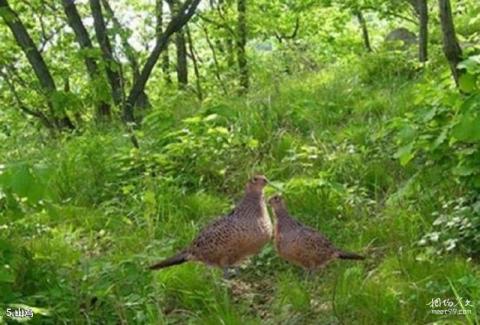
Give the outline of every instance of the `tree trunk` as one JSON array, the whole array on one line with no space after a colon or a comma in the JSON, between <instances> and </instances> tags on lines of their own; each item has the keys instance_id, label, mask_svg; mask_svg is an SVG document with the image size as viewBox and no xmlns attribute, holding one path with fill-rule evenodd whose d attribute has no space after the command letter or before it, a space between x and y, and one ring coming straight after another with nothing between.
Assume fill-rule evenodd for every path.
<instances>
[{"instance_id":1,"label":"tree trunk","mask_svg":"<svg viewBox=\"0 0 480 325\"><path fill-rule=\"evenodd\" d=\"M81 48L82 49L94 49L88 33L82 21L79 13L75 5L74 1L68 0L63 0L62 2L65 14L66 14L68 23L74 32L77 41ZM92 81L100 79L99 70L95 59L87 55L85 58L85 63L89 76ZM103 101L97 104L96 112L99 119L103 119L107 118L111 116L111 109L109 104Z\"/></svg>"},{"instance_id":2,"label":"tree trunk","mask_svg":"<svg viewBox=\"0 0 480 325\"><path fill-rule=\"evenodd\" d=\"M162 61L161 66L164 77L164 79L167 84L171 84L172 83L172 79L170 73L170 62L169 45L170 41L166 46L162 57Z\"/></svg>"},{"instance_id":3,"label":"tree trunk","mask_svg":"<svg viewBox=\"0 0 480 325\"><path fill-rule=\"evenodd\" d=\"M240 93L243 94L247 92L249 87L249 74L248 63L246 55L247 33L247 9L246 0L237 0L237 58L239 71L239 75Z\"/></svg>"},{"instance_id":4,"label":"tree trunk","mask_svg":"<svg viewBox=\"0 0 480 325\"><path fill-rule=\"evenodd\" d=\"M459 70L458 65L462 59L462 51L457 40L453 18L451 9L451 5L449 0L439 0L439 12L441 27L443 35L443 50L446 57L449 63L452 74L456 84L458 87L460 76L462 72Z\"/></svg>"},{"instance_id":5,"label":"tree trunk","mask_svg":"<svg viewBox=\"0 0 480 325\"><path fill-rule=\"evenodd\" d=\"M419 17L419 61L423 63L424 62L428 61L428 18L429 20L428 13L428 7L427 0L417 0L416 7L417 13Z\"/></svg>"},{"instance_id":6,"label":"tree trunk","mask_svg":"<svg viewBox=\"0 0 480 325\"><path fill-rule=\"evenodd\" d=\"M102 4L107 14L112 21L116 31L116 33L120 38L125 54L129 62L132 69L133 75L133 82L135 83L136 79L140 76L140 69L139 64L137 58L138 55L126 36L125 30L119 21L116 17L114 12L108 1L109 0L102 0ZM150 102L148 97L146 93L142 92L139 97L136 103L136 107L142 108L146 108L150 106Z\"/></svg>"},{"instance_id":7,"label":"tree trunk","mask_svg":"<svg viewBox=\"0 0 480 325\"><path fill-rule=\"evenodd\" d=\"M156 36L158 40L163 33L164 15L163 4L163 0L156 0ZM162 58L161 66L165 82L169 84L173 83L170 75L170 63L168 43L163 53Z\"/></svg>"},{"instance_id":8,"label":"tree trunk","mask_svg":"<svg viewBox=\"0 0 480 325\"><path fill-rule=\"evenodd\" d=\"M177 80L180 88L183 89L188 85L188 71L187 50L184 30L183 28L176 32L175 36L175 40L177 61L176 67L177 75ZM171 12L178 16L178 12L179 14L178 7L178 2L170 0L169 2Z\"/></svg>"},{"instance_id":9,"label":"tree trunk","mask_svg":"<svg viewBox=\"0 0 480 325\"><path fill-rule=\"evenodd\" d=\"M179 14L172 18L165 31L157 40L154 48L148 58L141 72L141 75L133 86L125 103L123 109L123 118L126 123L130 123L134 122L134 104L140 94L144 90L153 69L159 58L161 53L165 49L172 34L179 30L188 22L195 12L201 0L186 0L179 13Z\"/></svg>"},{"instance_id":10,"label":"tree trunk","mask_svg":"<svg viewBox=\"0 0 480 325\"><path fill-rule=\"evenodd\" d=\"M211 6L212 10L215 7L219 15L223 22L221 26L215 24L216 27L222 27L227 31L227 35L223 38L225 43L224 45L221 40L215 40L215 44L221 54L226 54L227 65L230 70L234 69L236 64L235 53L235 41L237 33L234 28L230 27L228 22L225 17L225 6L227 5L224 0L218 0L216 7L212 3Z\"/></svg>"},{"instance_id":11,"label":"tree trunk","mask_svg":"<svg viewBox=\"0 0 480 325\"><path fill-rule=\"evenodd\" d=\"M34 72L47 99L51 114L57 127L73 129L75 128L73 124L66 114L62 107L55 107L51 99L52 95L57 91L55 83L53 78L41 54L38 50L20 18L15 11L13 11L6 0L0 0L0 14L11 31L17 42L26 56Z\"/></svg>"},{"instance_id":12,"label":"tree trunk","mask_svg":"<svg viewBox=\"0 0 480 325\"><path fill-rule=\"evenodd\" d=\"M201 84L201 79L200 72L198 64L197 55L196 55L190 31L187 24L186 29L187 37L188 41L189 49L190 56L193 64L195 76L196 78L196 90L198 98L201 101L203 98L203 92Z\"/></svg>"},{"instance_id":13,"label":"tree trunk","mask_svg":"<svg viewBox=\"0 0 480 325\"><path fill-rule=\"evenodd\" d=\"M362 12L361 10L356 10L355 12L355 16L356 16L359 23L361 27L362 31L363 40L365 48L367 51L368 52L372 52L372 50L367 25Z\"/></svg>"},{"instance_id":14,"label":"tree trunk","mask_svg":"<svg viewBox=\"0 0 480 325\"><path fill-rule=\"evenodd\" d=\"M185 34L183 30L179 30L176 34L175 42L177 51L177 79L179 84L181 88L185 88L188 83L188 71L187 52Z\"/></svg>"},{"instance_id":15,"label":"tree trunk","mask_svg":"<svg viewBox=\"0 0 480 325\"><path fill-rule=\"evenodd\" d=\"M218 81L223 91L224 95L227 95L227 90L223 81L220 74L220 68L216 53L215 47L213 43L211 41L209 36L207 27L203 25L203 29L205 34L205 38L208 45L212 53L212 56L214 64L214 71L216 78Z\"/></svg>"},{"instance_id":16,"label":"tree trunk","mask_svg":"<svg viewBox=\"0 0 480 325\"><path fill-rule=\"evenodd\" d=\"M113 102L118 106L122 105L123 91L123 81L119 72L118 63L114 58L112 48L107 34L105 21L103 15L100 0L90 0L90 6L94 22L94 26L96 37L101 49L103 58L106 64L106 72L111 87Z\"/></svg>"},{"instance_id":17,"label":"tree trunk","mask_svg":"<svg viewBox=\"0 0 480 325\"><path fill-rule=\"evenodd\" d=\"M235 58L235 49L233 37L227 36L227 38L225 40L226 53L227 57L227 63L228 67L232 70L234 69L236 64L235 63L236 59ZM218 46L219 50L221 50L223 47Z\"/></svg>"}]
</instances>

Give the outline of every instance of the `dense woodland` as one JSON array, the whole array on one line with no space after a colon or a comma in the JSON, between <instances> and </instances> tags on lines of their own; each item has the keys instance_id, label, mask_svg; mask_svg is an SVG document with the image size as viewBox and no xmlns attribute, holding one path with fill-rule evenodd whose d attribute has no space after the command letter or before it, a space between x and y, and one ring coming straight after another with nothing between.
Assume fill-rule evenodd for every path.
<instances>
[{"instance_id":1,"label":"dense woodland","mask_svg":"<svg viewBox=\"0 0 480 325\"><path fill-rule=\"evenodd\" d=\"M8 308L28 308L34 311L34 324L479 324L480 303L480 2L476 0L149 0L130 1L118 0L0 0L0 323L16 322L3 312ZM242 195L246 181L255 173L264 173L274 186L266 186L267 198L280 190L294 217L320 231L340 247L366 255L365 261L336 261L313 275L280 259L271 243L244 265L235 279L223 280L221 271L198 263L188 263L157 272L148 272L148 265L181 249L210 221L229 212ZM432 309L448 309L444 302L449 301L466 315L435 314Z\"/></svg>"}]
</instances>

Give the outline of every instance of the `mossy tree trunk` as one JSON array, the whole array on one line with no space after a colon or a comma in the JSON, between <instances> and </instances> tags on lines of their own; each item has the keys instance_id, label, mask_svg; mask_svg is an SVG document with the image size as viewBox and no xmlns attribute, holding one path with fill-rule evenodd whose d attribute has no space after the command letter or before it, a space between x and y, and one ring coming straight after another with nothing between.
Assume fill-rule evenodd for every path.
<instances>
[{"instance_id":1,"label":"mossy tree trunk","mask_svg":"<svg viewBox=\"0 0 480 325\"><path fill-rule=\"evenodd\" d=\"M460 77L462 73L458 66L462 59L462 51L457 39L455 29L451 8L451 4L449 0L439 0L439 13L441 26L443 37L443 50L446 57L449 63L453 78L458 87Z\"/></svg>"},{"instance_id":2,"label":"mossy tree trunk","mask_svg":"<svg viewBox=\"0 0 480 325\"><path fill-rule=\"evenodd\" d=\"M249 71L247 57L246 53L247 35L247 0L237 0L237 60L239 71L239 77L240 93L243 94L247 92L249 88Z\"/></svg>"}]
</instances>

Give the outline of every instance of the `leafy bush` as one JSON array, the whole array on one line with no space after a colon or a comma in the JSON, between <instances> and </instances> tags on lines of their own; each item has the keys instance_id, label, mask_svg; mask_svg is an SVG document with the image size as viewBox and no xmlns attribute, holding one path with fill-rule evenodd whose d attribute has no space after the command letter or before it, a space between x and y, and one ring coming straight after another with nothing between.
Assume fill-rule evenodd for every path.
<instances>
[{"instance_id":1,"label":"leafy bush","mask_svg":"<svg viewBox=\"0 0 480 325\"><path fill-rule=\"evenodd\" d=\"M473 193L468 196L448 200L442 205L442 210L434 212L432 216L436 218L433 224L433 229L422 238L419 243L422 245L427 245L435 247L438 254L449 252L459 249L469 255L475 256L479 256L480 252L480 198Z\"/></svg>"},{"instance_id":2,"label":"leafy bush","mask_svg":"<svg viewBox=\"0 0 480 325\"><path fill-rule=\"evenodd\" d=\"M412 79L417 76L419 71L417 63L410 59L403 52L391 51L382 51L380 52L366 55L361 58L361 63L359 66L359 76L363 82L369 83L386 82L395 78Z\"/></svg>"},{"instance_id":3,"label":"leafy bush","mask_svg":"<svg viewBox=\"0 0 480 325\"><path fill-rule=\"evenodd\" d=\"M258 140L241 134L235 129L235 125L231 124L224 118L216 114L203 115L199 114L183 120L180 127L173 131L163 134L160 140L151 150L156 150L150 154L149 159L161 175L175 177L180 184L187 185L193 182L195 187L202 183L206 186L222 184L224 176L237 166L248 162L247 153L257 149L259 145Z\"/></svg>"},{"instance_id":4,"label":"leafy bush","mask_svg":"<svg viewBox=\"0 0 480 325\"><path fill-rule=\"evenodd\" d=\"M416 102L416 110L405 115L405 117L392 120L391 126L397 130L396 140L399 148L396 154L402 165L406 165L415 158L427 164L438 164L462 181L474 187L480 186L479 150L480 136L480 117L478 113L480 106L480 90L477 85L468 83L469 94L462 95L447 89L442 85L425 84L417 91ZM471 80L477 78L469 72L462 77L460 83L463 89L467 90L466 79ZM464 64L471 61L467 60Z\"/></svg>"},{"instance_id":5,"label":"leafy bush","mask_svg":"<svg viewBox=\"0 0 480 325\"><path fill-rule=\"evenodd\" d=\"M476 80L480 74L480 62L477 57L471 57L463 62L460 66L466 68L466 73L460 78L460 87L464 93L460 94L447 88L449 84L424 84L417 92L415 100L416 110L408 113L402 118L393 119L391 123L392 129L396 130L396 141L398 145L398 149L395 155L403 166L411 164L437 170L436 176L430 173L433 188L449 179L455 179L460 188L467 190L478 190L480 186L480 91ZM435 211L433 215L436 219L433 224L434 231L426 235L421 242L425 244L443 242L445 250L450 251L460 246L469 254L476 254L478 250L478 212L476 206L477 199L475 195L470 194L465 197L452 198L444 202L440 210ZM428 172L425 168L419 172Z\"/></svg>"}]
</instances>

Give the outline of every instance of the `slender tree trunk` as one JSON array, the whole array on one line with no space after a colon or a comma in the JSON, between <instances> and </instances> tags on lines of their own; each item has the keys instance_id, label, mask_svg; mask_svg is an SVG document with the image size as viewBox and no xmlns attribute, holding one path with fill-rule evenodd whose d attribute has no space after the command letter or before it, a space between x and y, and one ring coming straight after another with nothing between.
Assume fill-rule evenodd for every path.
<instances>
[{"instance_id":1,"label":"slender tree trunk","mask_svg":"<svg viewBox=\"0 0 480 325\"><path fill-rule=\"evenodd\" d=\"M177 62L176 66L177 76L177 80L180 88L183 89L188 85L188 70L187 51L185 35L184 29L183 28L176 32L175 37L176 52ZM170 0L169 2L171 12L178 16L178 12L179 14L178 7L178 2Z\"/></svg>"},{"instance_id":2,"label":"slender tree trunk","mask_svg":"<svg viewBox=\"0 0 480 325\"><path fill-rule=\"evenodd\" d=\"M13 11L6 0L0 0L0 14L11 31L17 42L26 56L34 72L47 99L51 114L57 127L64 128L74 129L74 125L68 117L62 107L55 107L51 99L52 95L57 91L55 83L53 78L41 54L38 50L20 18L15 11Z\"/></svg>"},{"instance_id":3,"label":"slender tree trunk","mask_svg":"<svg viewBox=\"0 0 480 325\"><path fill-rule=\"evenodd\" d=\"M419 17L419 61L423 63L424 62L428 61L428 18L429 20L428 13L428 7L427 0L417 0L416 7L417 13Z\"/></svg>"},{"instance_id":4,"label":"slender tree trunk","mask_svg":"<svg viewBox=\"0 0 480 325\"><path fill-rule=\"evenodd\" d=\"M94 49L88 33L82 21L79 13L75 5L74 1L68 0L63 0L62 2L65 14L66 14L68 23L74 32L77 42L82 49ZM97 64L94 58L87 55L85 58L85 63L89 76L92 81L98 80L101 78ZM104 119L111 116L111 109L109 104L101 100L97 105L96 111L98 119Z\"/></svg>"},{"instance_id":5,"label":"slender tree trunk","mask_svg":"<svg viewBox=\"0 0 480 325\"><path fill-rule=\"evenodd\" d=\"M163 34L164 16L165 16L163 6L163 0L156 0L156 20L157 18L156 27L156 34L157 40ZM162 56L161 66L165 82L169 84L173 83L170 75L170 66L169 49L167 44Z\"/></svg>"},{"instance_id":6,"label":"slender tree trunk","mask_svg":"<svg viewBox=\"0 0 480 325\"><path fill-rule=\"evenodd\" d=\"M368 29L365 19L361 10L355 10L355 15L361 27L364 45L367 52L372 52Z\"/></svg>"},{"instance_id":7,"label":"slender tree trunk","mask_svg":"<svg viewBox=\"0 0 480 325\"><path fill-rule=\"evenodd\" d=\"M176 63L177 78L180 88L185 88L188 84L188 71L187 50L186 45L185 36L183 31L178 31L175 37L176 52L177 64Z\"/></svg>"},{"instance_id":8,"label":"slender tree trunk","mask_svg":"<svg viewBox=\"0 0 480 325\"><path fill-rule=\"evenodd\" d=\"M119 63L114 59L111 45L107 35L106 26L100 2L100 0L90 0L90 6L94 22L94 26L96 37L101 49L104 60L106 64L106 71L111 88L113 101L114 101L115 105L120 106L123 101L123 81L119 72L118 73L119 68L118 67Z\"/></svg>"},{"instance_id":9,"label":"slender tree trunk","mask_svg":"<svg viewBox=\"0 0 480 325\"><path fill-rule=\"evenodd\" d=\"M236 65L235 51L235 47L236 31L231 27L229 25L225 18L224 10L226 5L225 0L218 0L217 6L211 5L212 9L216 8L219 16L223 22L223 28L227 31L227 35L224 39L225 45L219 40L215 40L215 44L217 48L221 54L226 54L227 65L230 70L234 69Z\"/></svg>"},{"instance_id":10,"label":"slender tree trunk","mask_svg":"<svg viewBox=\"0 0 480 325\"><path fill-rule=\"evenodd\" d=\"M230 69L234 69L236 60L235 55L235 51L234 40L229 36L227 36L226 40L225 38L225 43L227 59L227 65ZM220 49L223 47L217 47Z\"/></svg>"},{"instance_id":11,"label":"slender tree trunk","mask_svg":"<svg viewBox=\"0 0 480 325\"><path fill-rule=\"evenodd\" d=\"M114 12L108 0L102 0L102 4L107 14L112 21L117 33L116 33L120 38L124 52L129 62L132 69L133 75L133 82L135 82L140 75L140 67L137 58L138 55L126 36L124 28L116 17ZM139 97L136 103L136 107L141 108L146 108L150 106L150 102L148 97L146 93L142 92ZM125 78L121 78L122 81Z\"/></svg>"},{"instance_id":12,"label":"slender tree trunk","mask_svg":"<svg viewBox=\"0 0 480 325\"><path fill-rule=\"evenodd\" d=\"M77 110L73 112L72 112L76 125L81 125L83 124L83 120L81 114L82 113L78 110ZM68 75L67 75L63 77L64 81L64 90L63 88L64 93L70 93L71 89L70 84L70 79Z\"/></svg>"},{"instance_id":13,"label":"slender tree trunk","mask_svg":"<svg viewBox=\"0 0 480 325\"><path fill-rule=\"evenodd\" d=\"M177 79L179 84L182 89L188 84L188 71L187 50L186 45L185 34L183 30L179 30L176 34L175 42L177 51Z\"/></svg>"},{"instance_id":14,"label":"slender tree trunk","mask_svg":"<svg viewBox=\"0 0 480 325\"><path fill-rule=\"evenodd\" d=\"M243 94L247 92L249 87L249 74L248 63L246 55L247 33L247 0L237 0L237 40L237 57L239 72L240 93Z\"/></svg>"},{"instance_id":15,"label":"slender tree trunk","mask_svg":"<svg viewBox=\"0 0 480 325\"><path fill-rule=\"evenodd\" d=\"M172 83L172 79L170 73L170 59L169 42L166 46L164 52L162 56L162 59L161 66L164 77L164 79L167 84L171 84Z\"/></svg>"},{"instance_id":16,"label":"slender tree trunk","mask_svg":"<svg viewBox=\"0 0 480 325\"><path fill-rule=\"evenodd\" d=\"M457 39L455 29L451 8L450 0L439 0L439 12L441 27L443 35L443 50L446 57L449 63L452 74L456 84L458 86L460 76L462 72L459 70L458 65L462 59L462 51Z\"/></svg>"},{"instance_id":17,"label":"slender tree trunk","mask_svg":"<svg viewBox=\"0 0 480 325\"><path fill-rule=\"evenodd\" d=\"M190 56L193 64L195 76L196 78L196 90L198 98L201 101L203 98L203 92L201 84L201 79L200 72L198 64L197 55L196 55L190 31L187 24L186 28L186 32L188 41Z\"/></svg>"},{"instance_id":18,"label":"slender tree trunk","mask_svg":"<svg viewBox=\"0 0 480 325\"><path fill-rule=\"evenodd\" d=\"M228 72L231 72L232 76L236 76L238 71L237 72L238 63L236 57L237 53L238 25L238 19L237 22L237 26L230 26L231 22L226 18L226 13L228 10L228 6L234 3L230 1L228 3L224 0L217 0L219 1L210 5L212 10L216 9L218 15L222 21L221 23L217 23L213 21L205 20L208 22L213 23L213 25L226 31L227 35L220 40L215 39L215 46L218 50L220 54L225 55L228 69Z\"/></svg>"},{"instance_id":19,"label":"slender tree trunk","mask_svg":"<svg viewBox=\"0 0 480 325\"><path fill-rule=\"evenodd\" d=\"M186 0L179 13L179 14L172 18L165 31L157 40L154 48L150 54L141 72L141 74L137 81L133 86L125 103L123 109L123 118L126 123L130 123L134 122L134 104L140 94L145 88L154 67L164 49L165 49L172 34L181 29L190 19L194 14L201 0Z\"/></svg>"},{"instance_id":20,"label":"slender tree trunk","mask_svg":"<svg viewBox=\"0 0 480 325\"><path fill-rule=\"evenodd\" d=\"M208 30L206 26L202 26L205 34L205 38L208 45L211 51L214 64L214 70L215 76L218 81L220 86L222 89L224 94L227 95L227 90L225 85L223 81L222 80L220 72L220 68L218 60L216 53L215 47L211 41L209 35Z\"/></svg>"}]
</instances>

